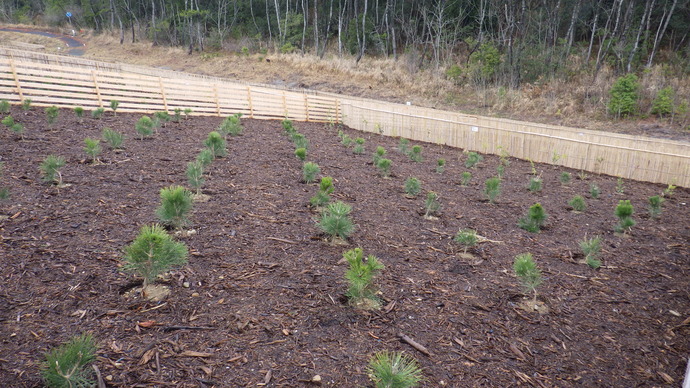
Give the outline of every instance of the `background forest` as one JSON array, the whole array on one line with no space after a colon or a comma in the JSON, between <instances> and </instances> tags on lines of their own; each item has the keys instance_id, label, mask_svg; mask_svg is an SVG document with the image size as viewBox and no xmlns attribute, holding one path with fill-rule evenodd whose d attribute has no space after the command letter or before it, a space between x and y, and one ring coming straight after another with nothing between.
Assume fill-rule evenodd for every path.
<instances>
[{"instance_id":1,"label":"background forest","mask_svg":"<svg viewBox=\"0 0 690 388\"><path fill-rule=\"evenodd\" d=\"M558 121L575 114L586 114L597 120L655 117L678 129L686 129L688 120L690 53L690 0L610 0L595 2L576 0L437 0L421 1L399 0L152 0L0 0L0 20L10 23L37 24L116 32L121 44L147 41L159 46L182 46L190 53L229 50L242 55L299 54L320 60L345 58L362 67L361 59L388 60L428 87L426 94L437 94L443 105L464 107L473 99L478 109L491 108L496 115L516 110L538 111Z\"/></svg>"}]
</instances>

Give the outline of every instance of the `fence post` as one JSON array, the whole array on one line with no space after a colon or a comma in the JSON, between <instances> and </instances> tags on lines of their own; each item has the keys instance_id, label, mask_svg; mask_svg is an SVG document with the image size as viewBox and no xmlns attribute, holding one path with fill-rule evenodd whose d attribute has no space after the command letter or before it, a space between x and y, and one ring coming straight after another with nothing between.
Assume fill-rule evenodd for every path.
<instances>
[{"instance_id":1,"label":"fence post","mask_svg":"<svg viewBox=\"0 0 690 388\"><path fill-rule=\"evenodd\" d=\"M94 84L97 97L100 109L101 108L103 108L103 104L102 99L100 92L99 86L97 80L96 72L93 70L91 71Z\"/></svg>"},{"instance_id":2,"label":"fence post","mask_svg":"<svg viewBox=\"0 0 690 388\"><path fill-rule=\"evenodd\" d=\"M304 97L305 115L307 123L309 120L310 122L309 117L309 112L308 101L308 97L306 93L305 92Z\"/></svg>"},{"instance_id":3,"label":"fence post","mask_svg":"<svg viewBox=\"0 0 690 388\"><path fill-rule=\"evenodd\" d=\"M247 92L248 104L250 112L250 118L254 119L254 113L251 95L251 90L249 86L247 88Z\"/></svg>"},{"instance_id":4,"label":"fence post","mask_svg":"<svg viewBox=\"0 0 690 388\"><path fill-rule=\"evenodd\" d=\"M23 95L18 77L14 63L13 59L11 57L9 60L10 65L13 75L17 91L20 97L20 101L24 101Z\"/></svg>"},{"instance_id":5,"label":"fence post","mask_svg":"<svg viewBox=\"0 0 690 388\"><path fill-rule=\"evenodd\" d=\"M161 92L162 99L164 106L165 111L168 112L168 107L165 93L164 88L163 82L161 77L158 77L159 81L159 84Z\"/></svg>"},{"instance_id":6,"label":"fence post","mask_svg":"<svg viewBox=\"0 0 690 388\"><path fill-rule=\"evenodd\" d=\"M221 115L219 100L218 94L217 85L214 84L213 88L215 104L216 104L216 111L218 116L220 117Z\"/></svg>"},{"instance_id":7,"label":"fence post","mask_svg":"<svg viewBox=\"0 0 690 388\"><path fill-rule=\"evenodd\" d=\"M289 117L288 116L288 112L286 102L286 94L284 90L282 93L282 99L284 114L285 118Z\"/></svg>"},{"instance_id":8,"label":"fence post","mask_svg":"<svg viewBox=\"0 0 690 388\"><path fill-rule=\"evenodd\" d=\"M335 121L336 123L340 123L339 117L340 99L335 99L335 103L336 113Z\"/></svg>"}]
</instances>

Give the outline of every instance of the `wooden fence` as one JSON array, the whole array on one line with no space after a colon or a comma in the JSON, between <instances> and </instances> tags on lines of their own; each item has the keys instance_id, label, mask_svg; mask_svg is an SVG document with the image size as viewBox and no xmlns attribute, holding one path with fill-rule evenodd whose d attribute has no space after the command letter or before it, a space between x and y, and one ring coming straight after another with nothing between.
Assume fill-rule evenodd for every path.
<instances>
[{"instance_id":1,"label":"wooden fence","mask_svg":"<svg viewBox=\"0 0 690 388\"><path fill-rule=\"evenodd\" d=\"M690 187L690 143L638 136L634 136L469 115L452 112L304 90L297 91L229 81L219 78L137 66L99 62L78 58L0 48L0 98L15 102L30 98L35 105L69 107L81 106L87 109L108 106L111 99L120 102L118 111L147 113L192 108L193 114L225 116L236 113L259 119L290 119L298 121L338 122L359 130L445 145L492 154L506 153L514 157L643 181Z\"/></svg>"}]
</instances>

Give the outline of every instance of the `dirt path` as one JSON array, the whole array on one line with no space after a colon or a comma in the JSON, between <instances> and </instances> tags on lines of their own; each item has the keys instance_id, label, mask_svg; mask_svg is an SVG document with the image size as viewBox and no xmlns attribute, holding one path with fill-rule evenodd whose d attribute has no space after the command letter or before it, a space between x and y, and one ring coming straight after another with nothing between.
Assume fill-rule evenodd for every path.
<instances>
[{"instance_id":1,"label":"dirt path","mask_svg":"<svg viewBox=\"0 0 690 388\"><path fill-rule=\"evenodd\" d=\"M75 56L82 56L84 53L86 44L75 36L69 36L61 34L38 30L30 29L0 27L0 31L36 35L44 37L53 38L60 40L66 45L67 49L62 53Z\"/></svg>"}]
</instances>

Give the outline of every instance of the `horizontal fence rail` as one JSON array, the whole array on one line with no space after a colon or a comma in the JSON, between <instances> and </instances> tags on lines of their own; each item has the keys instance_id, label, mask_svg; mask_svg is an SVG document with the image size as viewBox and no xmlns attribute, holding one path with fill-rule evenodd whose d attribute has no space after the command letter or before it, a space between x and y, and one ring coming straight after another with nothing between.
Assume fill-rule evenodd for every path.
<instances>
[{"instance_id":1,"label":"horizontal fence rail","mask_svg":"<svg viewBox=\"0 0 690 388\"><path fill-rule=\"evenodd\" d=\"M108 107L111 100L119 101L118 111L144 113L192 108L193 114L223 116L239 113L251 118L341 123L359 130L439 144L491 154L507 154L517 158L643 181L690 187L690 143L684 142L477 116L314 91L284 89L230 81L220 78L138 66L108 63L63 56L4 48L0 48L0 98L18 103L28 97L37 106L82 107L89 109Z\"/></svg>"}]
</instances>

